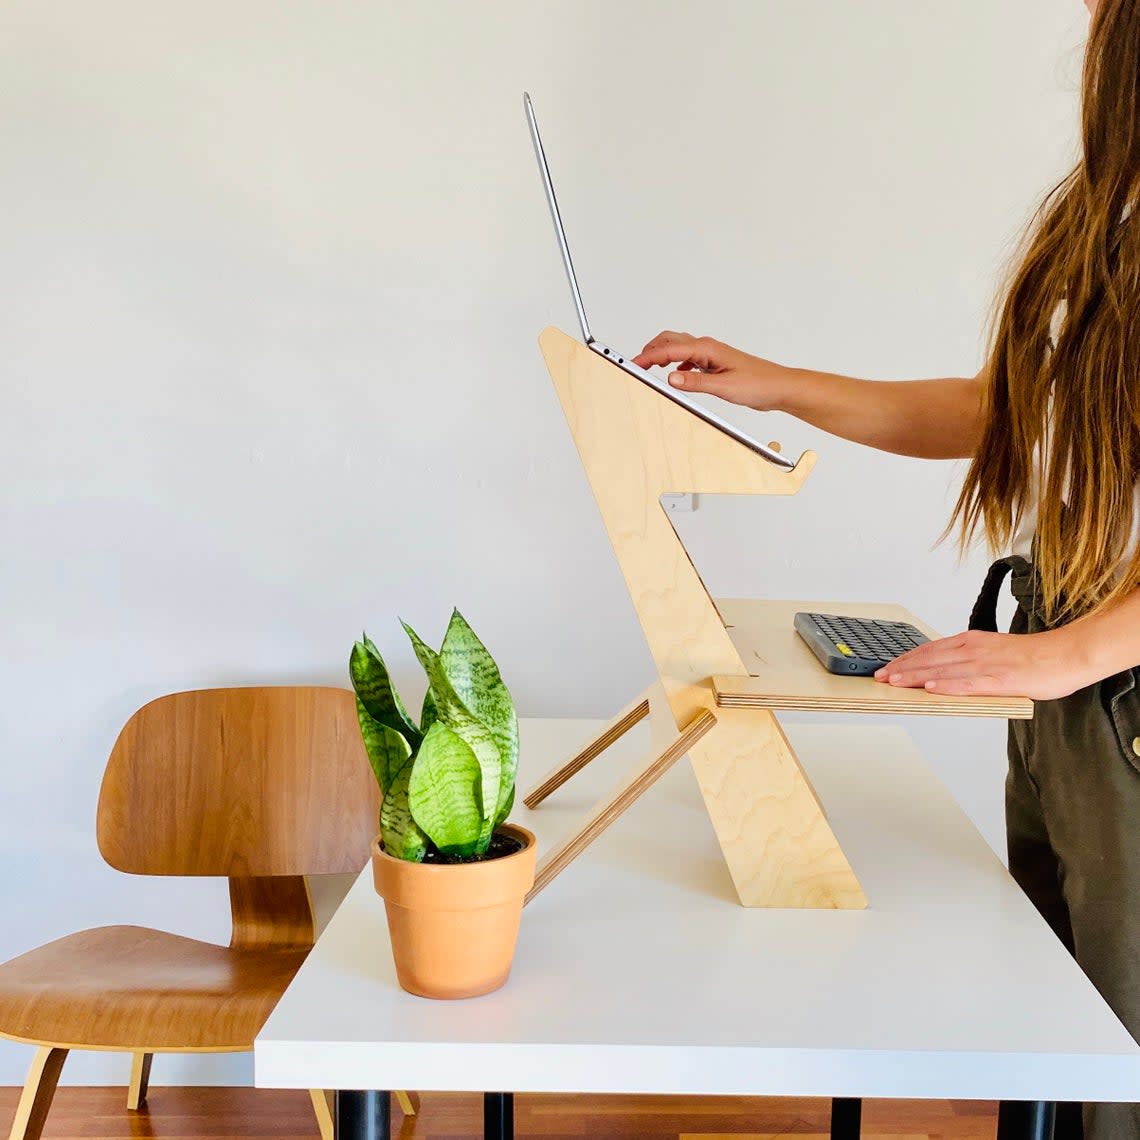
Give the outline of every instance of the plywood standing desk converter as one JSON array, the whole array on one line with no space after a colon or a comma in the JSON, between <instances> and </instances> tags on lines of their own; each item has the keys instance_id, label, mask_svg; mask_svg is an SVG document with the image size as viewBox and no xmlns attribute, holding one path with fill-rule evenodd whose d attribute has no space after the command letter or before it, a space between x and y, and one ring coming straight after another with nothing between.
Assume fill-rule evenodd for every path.
<instances>
[{"instance_id":1,"label":"plywood standing desk converter","mask_svg":"<svg viewBox=\"0 0 1140 1140\"><path fill-rule=\"evenodd\" d=\"M699 790L686 764L676 766L525 909L512 978L499 992L464 1002L435 1002L408 995L397 986L382 904L365 869L255 1042L255 1069L258 1086L355 1090L415 1089L487 1092L492 1136L509 1136L510 1092L644 1093L977 1099L1007 1101L1004 1137L1036 1135L1015 1127L1025 1101L1140 1099L1140 1050L1056 939L901 729L855 721L841 725L791 725L789 737L828 810L830 823L872 900L866 910L740 908ZM585 809L640 762L651 732L643 722L539 809L514 812L547 850L576 825ZM598 732L591 722L523 720L520 779L527 782ZM341 1140L376 1140L387 1120L387 1094L347 1091L339 1096Z\"/></svg>"},{"instance_id":2,"label":"plywood standing desk converter","mask_svg":"<svg viewBox=\"0 0 1140 1140\"><path fill-rule=\"evenodd\" d=\"M666 493L795 495L811 472L816 456L806 452L791 470L784 470L560 331L547 328L540 337L540 347L657 669L658 683L635 700L581 753L550 773L525 795L525 805L534 809L644 716L651 716L655 737L645 765L631 776L629 785L594 807L575 834L540 859L533 895L541 891L677 759L686 752L740 903L745 906L857 909L867 904L866 893L828 822L826 801L813 787L773 712L778 709L1017 717L1032 715L1027 699L949 698L915 690L895 690L866 678L838 678L824 671L793 631L795 608L898 617L934 632L900 608L755 600L716 603L712 600L660 502Z\"/></svg>"}]
</instances>

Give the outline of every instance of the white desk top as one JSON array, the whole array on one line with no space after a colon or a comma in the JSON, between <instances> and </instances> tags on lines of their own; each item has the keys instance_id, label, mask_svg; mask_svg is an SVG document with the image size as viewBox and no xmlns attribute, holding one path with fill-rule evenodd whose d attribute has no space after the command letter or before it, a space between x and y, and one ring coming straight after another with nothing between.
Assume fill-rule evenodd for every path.
<instances>
[{"instance_id":1,"label":"white desk top","mask_svg":"<svg viewBox=\"0 0 1140 1140\"><path fill-rule=\"evenodd\" d=\"M395 981L383 909L366 868L260 1035L255 1046L256 1083L263 1087L835 1096L1051 1100L1140 1100L1140 1050L1060 946L900 728L855 725L787 727L869 899L868 910L851 912L747 910L738 905L688 765L684 759L526 909L511 981L496 994L460 1002L429 1001L403 993ZM512 817L534 830L546 850L649 743L643 725L534 812L519 806ZM578 749L596 726L586 721L530 721L523 724L520 789Z\"/></svg>"}]
</instances>

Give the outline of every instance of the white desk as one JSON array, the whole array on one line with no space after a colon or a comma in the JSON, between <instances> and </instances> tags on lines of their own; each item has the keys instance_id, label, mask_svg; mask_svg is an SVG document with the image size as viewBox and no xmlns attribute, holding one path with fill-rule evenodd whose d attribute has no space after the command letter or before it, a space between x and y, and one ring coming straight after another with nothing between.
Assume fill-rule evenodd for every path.
<instances>
[{"instance_id":1,"label":"white desk","mask_svg":"<svg viewBox=\"0 0 1140 1140\"><path fill-rule=\"evenodd\" d=\"M453 1003L418 999L398 989L382 909L366 868L259 1036L254 1050L259 1087L481 1091L946 1098L1016 1101L1140 1100L1140 1050L1062 948L901 729L855 725L789 727L789 734L870 901L867 911L753 911L739 907L691 773L684 759L525 910L511 981L495 995ZM535 831L542 851L552 845L649 743L643 725L534 812L518 806L512 817ZM597 726L587 721L524 721L519 791L578 748Z\"/></svg>"}]
</instances>

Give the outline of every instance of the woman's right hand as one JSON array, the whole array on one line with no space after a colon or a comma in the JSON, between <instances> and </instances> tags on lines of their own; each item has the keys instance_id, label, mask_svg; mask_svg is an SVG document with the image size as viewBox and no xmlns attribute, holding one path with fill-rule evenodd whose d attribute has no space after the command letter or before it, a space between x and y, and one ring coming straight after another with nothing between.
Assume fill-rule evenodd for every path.
<instances>
[{"instance_id":1,"label":"woman's right hand","mask_svg":"<svg viewBox=\"0 0 1140 1140\"><path fill-rule=\"evenodd\" d=\"M753 356L707 337L694 337L689 334L665 330L649 341L633 362L641 367L679 365L668 377L669 384L684 391L709 393L730 402L761 411L770 411L779 409L793 379L794 370L759 357Z\"/></svg>"},{"instance_id":2,"label":"woman's right hand","mask_svg":"<svg viewBox=\"0 0 1140 1140\"><path fill-rule=\"evenodd\" d=\"M665 330L649 342L633 362L643 367L678 365L669 375L670 384L685 391L710 393L727 401L763 412L780 411L839 437L891 453L930 459L970 458L975 454L984 425L985 372L976 377L884 382L864 380L806 369L794 369L745 353L710 338Z\"/></svg>"}]
</instances>

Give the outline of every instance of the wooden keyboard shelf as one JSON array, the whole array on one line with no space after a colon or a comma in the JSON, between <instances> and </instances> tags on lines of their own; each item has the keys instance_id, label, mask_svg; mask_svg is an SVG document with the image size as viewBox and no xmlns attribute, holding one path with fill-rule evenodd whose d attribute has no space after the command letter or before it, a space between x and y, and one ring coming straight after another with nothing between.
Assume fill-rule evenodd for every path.
<instances>
[{"instance_id":1,"label":"wooden keyboard shelf","mask_svg":"<svg viewBox=\"0 0 1140 1140\"><path fill-rule=\"evenodd\" d=\"M1034 705L1027 698L955 697L933 694L921 689L898 689L865 677L843 677L827 672L793 628L793 615L799 611L842 614L856 617L910 622L933 640L941 635L900 605L869 603L719 599L715 603L748 675L716 675L712 679L717 705L722 708L753 708L814 712L838 712L940 716L972 716L1017 719L1031 719Z\"/></svg>"}]
</instances>

